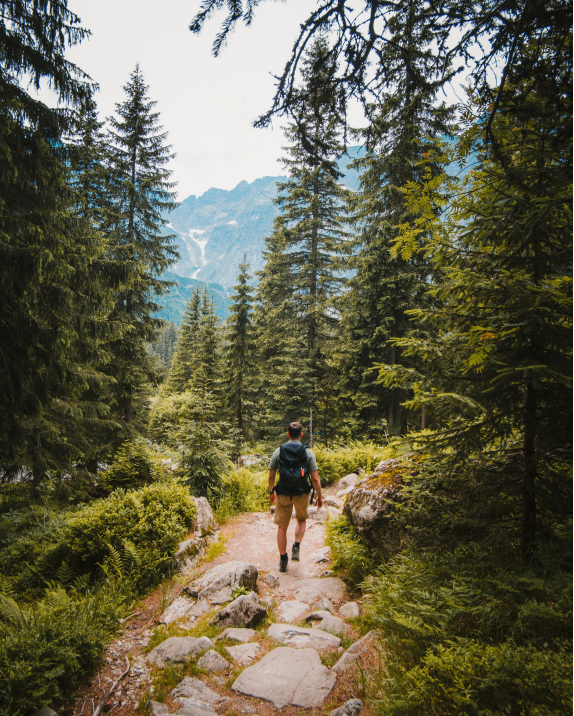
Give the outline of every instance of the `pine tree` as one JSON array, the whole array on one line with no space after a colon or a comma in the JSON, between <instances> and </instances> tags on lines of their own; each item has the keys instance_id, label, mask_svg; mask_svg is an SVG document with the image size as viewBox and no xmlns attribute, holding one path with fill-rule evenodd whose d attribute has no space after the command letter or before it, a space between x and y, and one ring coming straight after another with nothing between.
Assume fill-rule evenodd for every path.
<instances>
[{"instance_id":1,"label":"pine tree","mask_svg":"<svg viewBox=\"0 0 574 716\"><path fill-rule=\"evenodd\" d=\"M168 291L172 284L161 279L161 275L178 256L173 244L174 235L162 235L160 230L167 223L164 214L175 207L173 185L170 181L171 172L165 166L173 156L166 142L167 135L159 124L159 114L153 110L157 102L151 100L140 69L137 65L124 89L126 100L116 105L118 118L110 118L112 129L109 139L111 159L110 172L114 201L114 215L109 227L113 244L112 257L126 267L126 275L117 296L113 318L131 327L123 339L112 346L114 358L110 366L116 385L114 398L116 416L129 426L134 419L134 406L140 401L145 384L156 382L159 376L146 346L155 340L164 321L152 315L160 308L153 300Z\"/></svg>"},{"instance_id":2,"label":"pine tree","mask_svg":"<svg viewBox=\"0 0 574 716\"><path fill-rule=\"evenodd\" d=\"M349 210L357 231L353 254L347 265L353 275L338 306L341 312L341 339L336 346L335 363L339 373L337 389L339 408L351 432L379 437L385 420L390 433L406 431L408 423L400 405L406 396L401 390L377 385L373 363L382 361L391 364L400 359L400 350L390 339L417 334L421 329L406 314L407 310L424 304L430 264L419 251L407 258L390 255L399 226L412 220L404 201L403 186L418 180L428 172L435 174L441 170L436 161L437 149L433 143L451 131L452 110L436 103L436 88L432 83L435 38L431 30L419 22L417 3L410 1L399 6L388 28L399 41L388 45L382 58L392 90L382 91L379 101L370 107L371 124L359 134L369 148L366 156L354 161L354 166L361 170L360 190L349 199Z\"/></svg>"},{"instance_id":3,"label":"pine tree","mask_svg":"<svg viewBox=\"0 0 574 716\"><path fill-rule=\"evenodd\" d=\"M197 369L197 359L199 340L199 324L201 313L201 296L198 284L192 294L186 310L183 315L179 333L179 339L175 347L170 373L165 389L169 393L178 393L183 392Z\"/></svg>"},{"instance_id":4,"label":"pine tree","mask_svg":"<svg viewBox=\"0 0 574 716\"><path fill-rule=\"evenodd\" d=\"M79 43L86 34L65 4L27 1L3 4L0 85L0 237L0 363L0 400L2 417L0 431L0 462L3 475L31 473L34 496L38 496L41 483L48 471L74 473L70 463L80 458L86 443L86 424L98 420L99 407L81 399L86 387L97 384L102 377L93 369L102 339L111 327L105 317L111 306L111 293L105 282L93 279L103 266L96 264L105 252L104 242L87 221L74 215L77 206L66 165L65 134L70 129L69 114L50 108L30 95L24 87L38 88L43 80L49 82L61 101L75 108L90 95L90 87L83 73L63 57L67 47Z\"/></svg>"},{"instance_id":5,"label":"pine tree","mask_svg":"<svg viewBox=\"0 0 574 716\"><path fill-rule=\"evenodd\" d=\"M255 347L252 319L253 308L251 303L253 290L248 283L251 277L248 272L249 266L245 254L239 266L238 282L231 297L232 302L229 308L230 314L227 320L225 359L225 398L227 406L236 424L240 438L244 440L253 433L254 399L253 391Z\"/></svg>"},{"instance_id":6,"label":"pine tree","mask_svg":"<svg viewBox=\"0 0 574 716\"><path fill-rule=\"evenodd\" d=\"M335 162L344 149L340 137L344 105L340 94L333 89L333 79L337 71L324 38L319 38L308 53L303 64L302 87L298 90L293 122L286 130L289 157L283 160L289 171L289 180L278 187L279 195L276 201L281 213L275 222L273 236L267 240L267 264L263 270L258 298L264 318L259 325L266 325L264 340L268 351L274 351L273 374L267 376L268 401L273 402L271 430L281 431L287 418L309 422L323 390L326 371L326 346L332 338L336 320L328 302L342 284L339 258L346 248L347 238L341 213L346 191L336 181L342 176ZM282 396L284 380L289 380L287 402ZM279 275L282 285L275 287Z\"/></svg>"},{"instance_id":7,"label":"pine tree","mask_svg":"<svg viewBox=\"0 0 574 716\"><path fill-rule=\"evenodd\" d=\"M408 255L422 234L427 236L427 247L445 279L431 290L441 298L440 310L416 310L415 315L435 326L433 340L403 339L398 342L406 356L416 355L422 363L418 372L403 366L381 366L381 381L409 386L414 390L413 407L429 404L440 422L438 429L419 443L420 449L433 458L420 477L433 505L449 505L448 511L433 515L430 507L425 510L427 537L439 523L441 539L502 540L508 549L520 549L526 562L534 558L538 541L549 540L571 516L572 383L571 268L564 259L572 251L572 96L548 94L545 76L532 70L545 66L553 50L550 38L537 45L526 43L519 48L524 60L503 87L504 110L491 121L496 147L484 142L486 117L485 99L476 97L466 111L467 128L457 148L461 158L476 148L479 161L460 189L453 191L451 216L439 220L433 207L444 202L448 187L435 178L409 187L407 197L417 221L413 227L404 227L397 249Z\"/></svg>"}]
</instances>

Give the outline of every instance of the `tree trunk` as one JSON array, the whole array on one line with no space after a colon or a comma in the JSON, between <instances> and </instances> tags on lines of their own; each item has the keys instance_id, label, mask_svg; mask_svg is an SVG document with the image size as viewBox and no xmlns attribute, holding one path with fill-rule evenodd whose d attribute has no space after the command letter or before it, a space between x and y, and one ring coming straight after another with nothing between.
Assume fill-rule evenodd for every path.
<instances>
[{"instance_id":1,"label":"tree trunk","mask_svg":"<svg viewBox=\"0 0 574 716\"><path fill-rule=\"evenodd\" d=\"M388 431L391 436L394 431L393 431L395 416L394 406L395 402L395 388L389 388L389 397L388 420ZM391 354L390 365L395 365L395 348L394 344L391 348Z\"/></svg>"},{"instance_id":2,"label":"tree trunk","mask_svg":"<svg viewBox=\"0 0 574 716\"><path fill-rule=\"evenodd\" d=\"M524 474L522 486L522 523L521 546L522 558L526 561L531 557L534 549L536 536L536 509L535 484L537 473L537 467L535 447L536 431L536 421L537 399L536 390L533 385L532 378L528 377L526 385L524 437L523 444Z\"/></svg>"},{"instance_id":3,"label":"tree trunk","mask_svg":"<svg viewBox=\"0 0 574 716\"><path fill-rule=\"evenodd\" d=\"M32 477L32 499L36 500L40 500L42 496L41 487L41 483L45 467L41 456L41 452L39 442L37 442L33 454Z\"/></svg>"}]
</instances>

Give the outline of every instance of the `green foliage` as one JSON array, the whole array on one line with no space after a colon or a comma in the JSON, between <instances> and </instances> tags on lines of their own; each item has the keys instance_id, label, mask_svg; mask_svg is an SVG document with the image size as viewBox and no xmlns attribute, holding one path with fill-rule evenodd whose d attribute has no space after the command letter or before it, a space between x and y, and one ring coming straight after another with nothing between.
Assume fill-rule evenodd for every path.
<instances>
[{"instance_id":1,"label":"green foliage","mask_svg":"<svg viewBox=\"0 0 574 716\"><path fill-rule=\"evenodd\" d=\"M348 447L343 447L328 449L314 449L322 485L330 485L351 473L357 473L362 469L369 475L380 461L393 456L393 448L376 446L374 443L355 441L350 443Z\"/></svg>"},{"instance_id":2,"label":"green foliage","mask_svg":"<svg viewBox=\"0 0 574 716\"><path fill-rule=\"evenodd\" d=\"M341 514L338 518L327 521L327 543L331 548L331 553L333 568L338 573L353 587L360 587L367 576L375 570L377 563L374 556L369 551L345 516Z\"/></svg>"},{"instance_id":3,"label":"green foliage","mask_svg":"<svg viewBox=\"0 0 574 716\"><path fill-rule=\"evenodd\" d=\"M48 511L45 531L28 516L17 530L12 530L9 541L0 554L0 572L10 583L15 593L37 597L64 562L73 575L88 575L93 579L104 569L111 570L124 560L135 563L142 584L153 582L159 572L169 570L178 544L191 525L195 514L195 506L186 489L176 484L153 484L136 491L115 490L109 497L79 507Z\"/></svg>"},{"instance_id":4,"label":"green foliage","mask_svg":"<svg viewBox=\"0 0 574 716\"><path fill-rule=\"evenodd\" d=\"M373 626L380 628L388 648L384 678L379 705L382 713L401 715L459 713L463 714L568 713L571 708L571 575L560 566L567 558L565 539L561 536L542 558L540 567L524 569L513 555L483 548L459 547L454 553L424 554L416 550L407 551L376 574L368 588L372 599L368 618Z\"/></svg>"},{"instance_id":5,"label":"green foliage","mask_svg":"<svg viewBox=\"0 0 574 716\"><path fill-rule=\"evenodd\" d=\"M104 490L108 492L118 488L131 489L137 489L156 480L161 469L150 457L149 453L143 441L133 442L128 441L121 446L115 454L113 463L107 470L98 472L98 485Z\"/></svg>"},{"instance_id":6,"label":"green foliage","mask_svg":"<svg viewBox=\"0 0 574 716\"><path fill-rule=\"evenodd\" d=\"M267 472L255 473L247 469L228 471L222 478L220 490L220 496L215 514L219 524L223 523L235 515L247 512L265 511L269 509L268 482Z\"/></svg>"}]
</instances>

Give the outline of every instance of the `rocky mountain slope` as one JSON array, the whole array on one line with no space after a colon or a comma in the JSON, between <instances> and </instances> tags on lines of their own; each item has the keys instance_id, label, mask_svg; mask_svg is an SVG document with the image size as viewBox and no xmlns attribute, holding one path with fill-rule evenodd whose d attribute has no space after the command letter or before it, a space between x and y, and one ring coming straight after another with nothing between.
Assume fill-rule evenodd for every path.
<instances>
[{"instance_id":1,"label":"rocky mountain slope","mask_svg":"<svg viewBox=\"0 0 574 716\"><path fill-rule=\"evenodd\" d=\"M230 191L212 188L197 198L194 194L184 200L177 209L166 216L169 223L165 231L178 234L180 259L173 269L174 274L208 283L219 284L225 288L231 288L236 281L238 264L246 253L252 272L262 269L263 262L264 238L272 231L274 219L278 213L273 201L277 193L277 182L285 181L285 176L267 176L250 183L243 181ZM358 189L358 172L348 169L347 164L361 152L361 147L351 147L347 155L338 162L345 175L341 181L348 188L354 190Z\"/></svg>"}]
</instances>

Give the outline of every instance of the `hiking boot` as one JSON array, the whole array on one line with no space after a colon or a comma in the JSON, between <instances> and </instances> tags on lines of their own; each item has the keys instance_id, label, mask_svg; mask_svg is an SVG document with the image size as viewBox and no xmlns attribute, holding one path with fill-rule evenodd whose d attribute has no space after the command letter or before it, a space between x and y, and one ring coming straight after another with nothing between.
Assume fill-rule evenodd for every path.
<instances>
[{"instance_id":1,"label":"hiking boot","mask_svg":"<svg viewBox=\"0 0 574 716\"><path fill-rule=\"evenodd\" d=\"M292 549L292 561L300 561L299 550L300 552L300 544L296 543L294 543Z\"/></svg>"},{"instance_id":2,"label":"hiking boot","mask_svg":"<svg viewBox=\"0 0 574 716\"><path fill-rule=\"evenodd\" d=\"M279 572L283 572L283 573L287 572L288 558L287 554L284 557L280 556Z\"/></svg>"}]
</instances>

